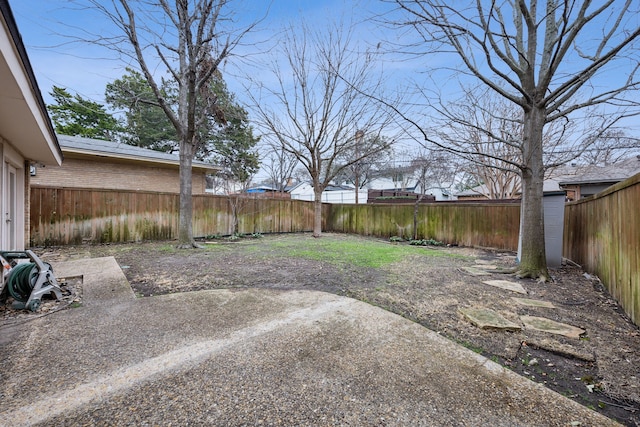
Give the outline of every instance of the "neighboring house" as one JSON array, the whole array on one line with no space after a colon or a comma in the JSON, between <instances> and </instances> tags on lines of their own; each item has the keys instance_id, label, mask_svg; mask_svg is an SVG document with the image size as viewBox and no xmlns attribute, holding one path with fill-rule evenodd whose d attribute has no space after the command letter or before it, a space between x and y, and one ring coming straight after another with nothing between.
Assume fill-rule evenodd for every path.
<instances>
[{"instance_id":1,"label":"neighboring house","mask_svg":"<svg viewBox=\"0 0 640 427\"><path fill-rule=\"evenodd\" d=\"M454 195L456 200L488 200L490 191L485 184L481 184L474 187L458 192Z\"/></svg>"},{"instance_id":2,"label":"neighboring house","mask_svg":"<svg viewBox=\"0 0 640 427\"><path fill-rule=\"evenodd\" d=\"M435 196L426 194L422 195L413 191L402 191L395 189L380 190L372 189L368 191L368 203L375 204L383 203L386 204L391 204L422 203L430 203L436 201Z\"/></svg>"},{"instance_id":3,"label":"neighboring house","mask_svg":"<svg viewBox=\"0 0 640 427\"><path fill-rule=\"evenodd\" d=\"M0 0L0 210L2 217L0 221L0 250L24 250L25 242L29 241L29 195L30 165L37 164L54 167L62 163L63 155L56 137L13 15L7 1Z\"/></svg>"},{"instance_id":4,"label":"neighboring house","mask_svg":"<svg viewBox=\"0 0 640 427\"><path fill-rule=\"evenodd\" d=\"M387 190L410 191L414 191L418 184L417 180L410 177L406 175L400 175L393 178L380 177L371 180L366 184L366 189L377 190Z\"/></svg>"},{"instance_id":5,"label":"neighboring house","mask_svg":"<svg viewBox=\"0 0 640 427\"><path fill-rule=\"evenodd\" d=\"M562 191L566 192L566 200L571 201L576 200L596 194L610 186L629 178L640 172L640 157L636 156L619 162L604 166L579 164L563 165L553 170L545 180L543 184L544 194ZM484 185L480 185L456 194L458 200L487 200L488 190ZM520 192L516 196L520 198Z\"/></svg>"},{"instance_id":6,"label":"neighboring house","mask_svg":"<svg viewBox=\"0 0 640 427\"><path fill-rule=\"evenodd\" d=\"M425 189L424 194L434 196L436 201L446 201L455 200L456 198L453 191L451 191L451 188L437 187L429 187ZM417 188L416 193L421 193Z\"/></svg>"},{"instance_id":7,"label":"neighboring house","mask_svg":"<svg viewBox=\"0 0 640 427\"><path fill-rule=\"evenodd\" d=\"M422 195L421 185L418 179L412 178L406 178L402 181L394 180L390 178L377 178L372 180L367 184L366 188L370 190L401 191L411 191ZM425 188L424 194L428 196L434 196L436 201L456 200L454 193L454 183L443 183L443 186L431 185Z\"/></svg>"},{"instance_id":8,"label":"neighboring house","mask_svg":"<svg viewBox=\"0 0 640 427\"><path fill-rule=\"evenodd\" d=\"M37 167L32 171L31 185L43 187L97 189L109 189L160 192L179 193L180 188L179 173L179 155L166 153L115 142L63 135L57 136L65 159L63 166ZM220 168L210 164L194 161L192 169L192 194L204 194L206 187L206 175L216 173Z\"/></svg>"},{"instance_id":9,"label":"neighboring house","mask_svg":"<svg viewBox=\"0 0 640 427\"><path fill-rule=\"evenodd\" d=\"M259 185L248 188L245 192L253 197L262 198L271 198L286 199L290 199L291 197L290 193L278 191L278 189L272 186L268 185Z\"/></svg>"},{"instance_id":10,"label":"neighboring house","mask_svg":"<svg viewBox=\"0 0 640 427\"><path fill-rule=\"evenodd\" d=\"M636 156L619 162L604 166L577 166L566 167L562 170L563 174L553 179L557 181L560 189L566 191L567 199L571 201L581 199L596 194L610 186L627 179L639 173L640 173L640 156Z\"/></svg>"},{"instance_id":11,"label":"neighboring house","mask_svg":"<svg viewBox=\"0 0 640 427\"><path fill-rule=\"evenodd\" d=\"M347 204L355 204L355 190L353 187L330 185L325 188L322 194L322 202L326 203ZM288 189L292 199L299 200L314 201L315 197L312 183L308 181L304 181L297 184ZM358 193L358 204L366 204L368 192L366 189L361 189Z\"/></svg>"}]
</instances>

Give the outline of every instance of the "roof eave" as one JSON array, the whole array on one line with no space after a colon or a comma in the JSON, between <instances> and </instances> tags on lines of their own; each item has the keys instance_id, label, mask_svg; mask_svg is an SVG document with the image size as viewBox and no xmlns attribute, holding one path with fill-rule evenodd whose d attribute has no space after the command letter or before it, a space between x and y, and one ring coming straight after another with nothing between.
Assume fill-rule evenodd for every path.
<instances>
[{"instance_id":1,"label":"roof eave","mask_svg":"<svg viewBox=\"0 0 640 427\"><path fill-rule=\"evenodd\" d=\"M88 150L64 147L62 151L71 158L78 156L83 158L102 157L123 160L133 162L142 162L164 166L169 166L179 168L180 166L180 162L174 160L162 159L140 156L122 154L118 154L106 152L100 152L93 150ZM208 171L212 173L220 171L222 169L220 166L197 162L192 163L192 170L201 170L206 172Z\"/></svg>"}]
</instances>

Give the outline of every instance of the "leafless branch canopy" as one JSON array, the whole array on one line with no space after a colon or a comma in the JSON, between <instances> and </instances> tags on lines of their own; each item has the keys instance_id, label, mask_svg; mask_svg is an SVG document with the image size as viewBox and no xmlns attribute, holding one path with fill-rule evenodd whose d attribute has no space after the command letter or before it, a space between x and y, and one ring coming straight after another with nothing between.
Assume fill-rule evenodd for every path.
<instances>
[{"instance_id":1,"label":"leafless branch canopy","mask_svg":"<svg viewBox=\"0 0 640 427\"><path fill-rule=\"evenodd\" d=\"M219 68L223 61L230 56L243 37L255 27L255 23L233 29L233 15L229 10L230 0L179 0L172 3L168 0L148 1L114 0L107 2L95 0L87 0L92 6L100 11L120 30L120 34L113 36L97 35L90 41L118 52L123 58L127 58L139 68L151 86L158 103L178 132L179 137L195 145L198 141L196 129L203 124L204 117L196 117L196 100L199 96L209 102L203 94L208 89L212 75L219 72ZM161 90L160 80L167 77L175 81L178 88L178 107L174 110ZM216 108L209 109L215 113Z\"/></svg>"},{"instance_id":2,"label":"leafless branch canopy","mask_svg":"<svg viewBox=\"0 0 640 427\"><path fill-rule=\"evenodd\" d=\"M578 0L566 1L552 0L543 2L519 0L513 2L469 1L466 5L444 1L392 0L406 14L407 18L393 23L402 27L410 26L415 29L421 41L419 54L452 53L463 64L459 70L478 79L504 97L525 109L535 105L546 107L547 123L589 105L622 102L638 105L628 96L629 90L638 90L640 83L637 58L640 29L637 24L638 4L632 0L610 0L599 2ZM620 80L615 81L605 74L608 70L619 67L628 70Z\"/></svg>"},{"instance_id":3,"label":"leafless branch canopy","mask_svg":"<svg viewBox=\"0 0 640 427\"><path fill-rule=\"evenodd\" d=\"M382 84L380 78L373 77L375 69L371 56L353 50L352 29L342 24L330 25L325 29L313 29L303 24L297 28L289 28L282 43L279 57L274 57L267 68L273 81L269 86L264 80L254 79L255 88L250 92L265 139L271 139L281 150L292 155L303 165L318 188L325 188L340 170L388 147L394 140L390 138L377 138L385 143L372 146L367 150L356 150L358 131L362 131L365 138L379 137L393 121L393 116L380 105L362 94L380 92ZM346 152L359 153L345 162L341 162Z\"/></svg>"},{"instance_id":4,"label":"leafless branch canopy","mask_svg":"<svg viewBox=\"0 0 640 427\"><path fill-rule=\"evenodd\" d=\"M523 126L526 114L534 109L541 110L545 168L553 168L595 150L594 141L600 141L600 149L605 149L600 136L618 132L623 119L640 113L638 63L640 32L636 20L638 5L630 0L611 0L596 5L590 1L521 1L509 2L469 1L466 6L443 1L392 0L403 18L391 23L402 28L411 28L417 39L402 46L403 52L415 54L419 58L453 56L458 77L450 83L458 85L463 94L456 99L450 95L444 98L434 81L434 88L416 87L416 105L398 111L428 144L447 149L471 161L492 166L509 173L520 173L528 168L526 135ZM424 122L416 112L420 106L430 114L429 121ZM477 135L483 136L485 146L477 145ZM503 132L516 123L518 132ZM492 93L504 98L507 103L497 100ZM611 70L618 71L612 76L606 75ZM452 70L449 64L439 68ZM481 88L473 80L481 81Z\"/></svg>"},{"instance_id":5,"label":"leafless branch canopy","mask_svg":"<svg viewBox=\"0 0 640 427\"><path fill-rule=\"evenodd\" d=\"M599 108L600 123L582 135L610 133L624 117L640 114L637 92L640 87L638 56L640 44L640 27L637 22L639 4L636 0L514 0L506 1L484 0L452 1L444 0L387 0L396 7L390 19L410 41L402 44L402 51L424 61L426 71L434 77L434 89L430 91L422 85L417 87L416 98L422 97L422 112L418 108L420 101L406 109L396 108L410 126L421 135L425 144L433 144L464 156L476 154L475 163L498 161L496 167L519 170L522 183L521 232L522 253L519 276L547 278L544 237L543 186L545 171L561 158L549 155L550 143L557 148L556 153L567 153L578 138L565 132L566 125L583 126L585 117ZM456 75L458 87L464 88L478 84L508 101L522 115L521 143L510 135L487 129L475 119L460 118L448 104L456 89L442 86L442 76ZM452 144L451 138L442 138L441 128L426 126L422 120L428 113L449 124L471 133L463 143ZM481 120L492 127L497 118L491 110L475 106L483 116ZM553 141L546 138L545 130L553 122L560 133ZM509 129L514 116L508 113L499 129ZM440 94L441 98L426 97L430 92ZM482 138L473 140L473 133L478 131ZM493 151L487 151L485 143L492 143ZM433 59L437 65L428 68L428 61Z\"/></svg>"}]
</instances>

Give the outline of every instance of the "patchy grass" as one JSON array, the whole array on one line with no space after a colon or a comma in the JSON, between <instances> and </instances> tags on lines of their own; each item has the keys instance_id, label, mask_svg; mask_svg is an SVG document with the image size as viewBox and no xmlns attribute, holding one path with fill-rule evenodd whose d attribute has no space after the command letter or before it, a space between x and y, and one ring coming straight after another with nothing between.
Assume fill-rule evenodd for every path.
<instances>
[{"instance_id":1,"label":"patchy grass","mask_svg":"<svg viewBox=\"0 0 640 427\"><path fill-rule=\"evenodd\" d=\"M272 246L282 251L284 256L301 258L325 262L339 266L352 265L350 266L377 268L394 263L406 258L415 256L456 257L459 256L441 251L418 248L402 245L393 245L380 241L371 239L353 238L346 239L341 236L326 236L319 239L290 239L272 242Z\"/></svg>"}]
</instances>

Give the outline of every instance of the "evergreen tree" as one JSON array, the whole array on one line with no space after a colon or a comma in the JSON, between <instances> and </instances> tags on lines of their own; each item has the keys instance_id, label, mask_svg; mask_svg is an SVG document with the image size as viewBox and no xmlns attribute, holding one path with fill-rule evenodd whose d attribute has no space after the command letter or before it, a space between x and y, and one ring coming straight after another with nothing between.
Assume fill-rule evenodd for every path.
<instances>
[{"instance_id":1,"label":"evergreen tree","mask_svg":"<svg viewBox=\"0 0 640 427\"><path fill-rule=\"evenodd\" d=\"M205 125L201 127L203 142L195 157L201 160L209 160L223 167L222 175L227 179L246 185L259 168L259 155L255 148L260 138L253 135L253 129L249 124L248 112L236 100L234 95L230 93L226 84L219 74L214 74L206 94L201 94L203 102L199 106L203 115L208 118ZM214 102L206 102L212 98Z\"/></svg>"},{"instance_id":2,"label":"evergreen tree","mask_svg":"<svg viewBox=\"0 0 640 427\"><path fill-rule=\"evenodd\" d=\"M107 113L103 105L83 98L77 94L73 96L64 88L53 86L51 95L56 103L48 106L56 132L60 134L107 140L113 140L122 129L117 120L111 114Z\"/></svg>"},{"instance_id":3,"label":"evergreen tree","mask_svg":"<svg viewBox=\"0 0 640 427\"><path fill-rule=\"evenodd\" d=\"M255 147L260 139L253 136L253 128L249 125L248 112L235 100L219 72L211 75L209 86L200 90L197 106L197 138L199 142L196 147L195 159L214 163L223 167L223 178L246 184L259 168L259 158ZM157 102L149 85L142 75L134 70L128 68L126 75L107 85L105 95L108 104L113 108L125 111L126 132L123 141L128 144L165 152L177 152L178 140L175 129ZM163 80L161 89L165 99L177 108L177 91L168 82Z\"/></svg>"},{"instance_id":4,"label":"evergreen tree","mask_svg":"<svg viewBox=\"0 0 640 427\"><path fill-rule=\"evenodd\" d=\"M144 76L135 70L127 68L128 73L111 83L107 84L105 92L105 98L109 106L116 110L124 110L126 130L122 140L127 144L164 152L173 152L178 150L178 140L175 128L159 105L155 96ZM171 99L170 94L171 90L164 80L162 90L167 99Z\"/></svg>"}]
</instances>

